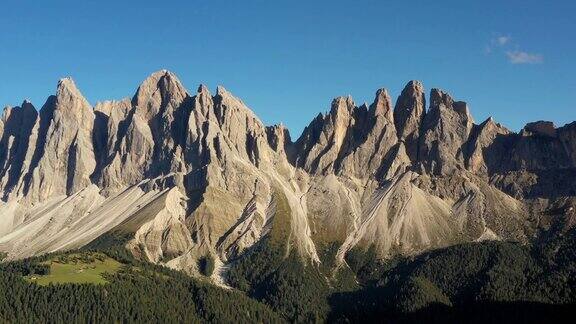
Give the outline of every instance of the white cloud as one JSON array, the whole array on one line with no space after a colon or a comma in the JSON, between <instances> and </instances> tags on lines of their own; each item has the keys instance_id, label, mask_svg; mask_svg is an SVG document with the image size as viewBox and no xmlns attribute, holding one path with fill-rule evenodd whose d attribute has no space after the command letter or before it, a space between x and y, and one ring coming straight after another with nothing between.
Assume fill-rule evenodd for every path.
<instances>
[{"instance_id":1,"label":"white cloud","mask_svg":"<svg viewBox=\"0 0 576 324\"><path fill-rule=\"evenodd\" d=\"M502 46L508 44L511 38L509 37L511 36L501 36L497 37L495 41L496 41L498 45Z\"/></svg>"},{"instance_id":2,"label":"white cloud","mask_svg":"<svg viewBox=\"0 0 576 324\"><path fill-rule=\"evenodd\" d=\"M506 54L510 63L515 64L535 64L542 63L543 61L543 56L539 54L525 52L516 50L517 51L507 51Z\"/></svg>"},{"instance_id":3,"label":"white cloud","mask_svg":"<svg viewBox=\"0 0 576 324\"><path fill-rule=\"evenodd\" d=\"M505 55L511 64L538 64L544 62L544 58L541 54L531 53L521 50L522 47L509 35L500 34L490 39L489 43L485 47L483 52L487 55L493 54Z\"/></svg>"},{"instance_id":4,"label":"white cloud","mask_svg":"<svg viewBox=\"0 0 576 324\"><path fill-rule=\"evenodd\" d=\"M499 36L492 38L488 44L489 45L486 45L484 50L485 54L490 54L494 51L501 47L504 47L511 42L511 37L509 36Z\"/></svg>"}]
</instances>

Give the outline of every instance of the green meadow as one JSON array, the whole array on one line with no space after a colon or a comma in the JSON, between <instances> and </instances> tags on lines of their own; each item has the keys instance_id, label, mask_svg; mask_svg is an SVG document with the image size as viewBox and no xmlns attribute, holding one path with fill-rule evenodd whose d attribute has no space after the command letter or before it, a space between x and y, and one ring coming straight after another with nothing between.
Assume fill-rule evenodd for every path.
<instances>
[{"instance_id":1,"label":"green meadow","mask_svg":"<svg viewBox=\"0 0 576 324\"><path fill-rule=\"evenodd\" d=\"M73 283L80 284L84 283L97 284L104 284L108 282L104 276L105 273L112 274L119 270L123 264L111 258L99 253L93 253L91 254L73 254L60 256L42 263L48 265L50 269L49 274L43 275L34 274L25 277L27 281L36 283L43 286L50 284L60 284Z\"/></svg>"}]
</instances>

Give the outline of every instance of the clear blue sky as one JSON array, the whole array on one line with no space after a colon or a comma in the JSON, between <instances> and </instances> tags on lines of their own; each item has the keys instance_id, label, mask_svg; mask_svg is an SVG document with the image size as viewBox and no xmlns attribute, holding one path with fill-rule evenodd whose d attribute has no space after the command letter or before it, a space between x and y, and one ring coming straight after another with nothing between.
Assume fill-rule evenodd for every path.
<instances>
[{"instance_id":1,"label":"clear blue sky","mask_svg":"<svg viewBox=\"0 0 576 324\"><path fill-rule=\"evenodd\" d=\"M332 97L351 94L358 104L372 101L376 88L388 88L394 99L409 79L423 80L426 90L436 86L448 91L457 99L467 101L478 123L491 115L511 129L518 130L528 121L547 119L561 125L576 118L576 25L574 1L256 1L102 1L4 1L0 10L0 105L18 105L27 97L39 108L55 90L57 79L71 75L92 105L101 100L131 97L141 81L151 72L164 68L174 71L192 94L201 82L213 89L220 83L245 102L268 124L283 122L291 129L293 138L297 137L303 128L318 112L328 110Z\"/></svg>"}]
</instances>

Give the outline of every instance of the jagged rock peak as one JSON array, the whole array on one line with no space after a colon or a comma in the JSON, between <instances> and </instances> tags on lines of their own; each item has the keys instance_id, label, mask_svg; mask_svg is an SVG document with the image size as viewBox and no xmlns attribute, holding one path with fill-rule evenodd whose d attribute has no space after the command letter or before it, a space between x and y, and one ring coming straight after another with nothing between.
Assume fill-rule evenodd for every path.
<instances>
[{"instance_id":1,"label":"jagged rock peak","mask_svg":"<svg viewBox=\"0 0 576 324\"><path fill-rule=\"evenodd\" d=\"M378 117L379 116L384 116L388 120L392 122L394 121L393 112L391 106L391 99L389 95L387 90L383 88L377 90L373 104L370 106L370 110L374 116Z\"/></svg>"},{"instance_id":2,"label":"jagged rock peak","mask_svg":"<svg viewBox=\"0 0 576 324\"><path fill-rule=\"evenodd\" d=\"M422 82L418 80L410 80L406 85L404 89L405 90L412 89L412 92L417 93L423 92L424 90L424 88Z\"/></svg>"},{"instance_id":3,"label":"jagged rock peak","mask_svg":"<svg viewBox=\"0 0 576 324\"><path fill-rule=\"evenodd\" d=\"M278 152L284 150L286 145L291 144L291 138L288 129L281 123L266 127L267 138L269 145L274 151Z\"/></svg>"},{"instance_id":4,"label":"jagged rock peak","mask_svg":"<svg viewBox=\"0 0 576 324\"><path fill-rule=\"evenodd\" d=\"M406 152L412 161L417 161L418 141L423 121L426 111L426 102L424 88L420 81L412 80L405 86L397 100L394 110L394 121L398 137L398 139L405 142Z\"/></svg>"},{"instance_id":5,"label":"jagged rock peak","mask_svg":"<svg viewBox=\"0 0 576 324\"><path fill-rule=\"evenodd\" d=\"M6 121L14 111L19 111L27 115L32 115L36 116L37 115L37 111L31 102L27 100L24 100L22 104L19 106L13 107L9 106L5 106L2 114L0 117L0 119L4 119Z\"/></svg>"},{"instance_id":6,"label":"jagged rock peak","mask_svg":"<svg viewBox=\"0 0 576 324\"><path fill-rule=\"evenodd\" d=\"M431 90L430 97L431 102L430 105L432 107L437 107L441 105L443 105L446 107L451 107L453 103L453 100L451 96L446 92L440 89L436 88L432 88Z\"/></svg>"},{"instance_id":7,"label":"jagged rock peak","mask_svg":"<svg viewBox=\"0 0 576 324\"><path fill-rule=\"evenodd\" d=\"M78 91L78 90L74 81L71 77L64 77L59 80L58 83L57 87L58 91L62 91L66 90L71 91Z\"/></svg>"},{"instance_id":8,"label":"jagged rock peak","mask_svg":"<svg viewBox=\"0 0 576 324\"><path fill-rule=\"evenodd\" d=\"M132 100L132 104L139 110L144 110L147 120L157 113L160 106L171 101L178 103L182 101L187 95L186 90L175 74L166 70L161 70L152 74L142 82Z\"/></svg>"},{"instance_id":9,"label":"jagged rock peak","mask_svg":"<svg viewBox=\"0 0 576 324\"><path fill-rule=\"evenodd\" d=\"M330 115L334 116L337 115L341 115L344 113L350 114L353 110L355 106L354 102L351 96L341 96L334 98L331 104L331 106Z\"/></svg>"},{"instance_id":10,"label":"jagged rock peak","mask_svg":"<svg viewBox=\"0 0 576 324\"><path fill-rule=\"evenodd\" d=\"M557 131L556 133L556 128L553 122L547 121L537 121L535 122L527 123L523 130L532 133L540 135L542 135L550 137L556 137Z\"/></svg>"},{"instance_id":11,"label":"jagged rock peak","mask_svg":"<svg viewBox=\"0 0 576 324\"><path fill-rule=\"evenodd\" d=\"M145 80L144 80L142 84L151 83L156 83L161 79L165 77L170 77L177 78L175 74L165 69L164 69L151 73Z\"/></svg>"},{"instance_id":12,"label":"jagged rock peak","mask_svg":"<svg viewBox=\"0 0 576 324\"><path fill-rule=\"evenodd\" d=\"M71 77L67 77L59 80L57 87L56 98L58 102L63 103L67 103L78 100L82 103L77 106L72 104L72 107L91 106L79 90L76 85L74 81ZM68 107L68 105L59 105L64 107Z\"/></svg>"},{"instance_id":13,"label":"jagged rock peak","mask_svg":"<svg viewBox=\"0 0 576 324\"><path fill-rule=\"evenodd\" d=\"M218 85L216 91L215 100L216 98L217 113L215 114L221 118L227 113L239 112L240 111L248 116L259 124L263 127L263 124L260 120L250 108L239 98L235 96L221 85Z\"/></svg>"},{"instance_id":14,"label":"jagged rock peak","mask_svg":"<svg viewBox=\"0 0 576 324\"><path fill-rule=\"evenodd\" d=\"M13 125L18 128L27 127L22 124L25 123L34 122L38 114L37 110L35 108L29 101L25 100L21 105L16 107L6 106L0 118L0 122L9 122ZM2 133L0 137L1 138Z\"/></svg>"},{"instance_id":15,"label":"jagged rock peak","mask_svg":"<svg viewBox=\"0 0 576 324\"><path fill-rule=\"evenodd\" d=\"M58 82L56 96L50 96L40 111L40 122L34 130L31 125L27 136L31 138L30 143L36 147L23 145L18 165L22 165L22 173L18 179L19 183L15 184L13 188L19 188L19 195L23 196L28 203L35 203L59 195L70 195L86 187L91 183L89 178L95 167L95 162L93 150L92 134L95 116L91 106L78 89L72 78L63 78ZM36 121L36 113L32 107L25 104L27 111L32 112L31 116L26 118L32 126Z\"/></svg>"},{"instance_id":16,"label":"jagged rock peak","mask_svg":"<svg viewBox=\"0 0 576 324\"><path fill-rule=\"evenodd\" d=\"M214 103L213 98L208 87L203 84L199 84L196 94L194 98L194 109L201 115L205 118L210 118L209 115L214 114L213 107ZM197 127L197 120L195 120L196 117L192 114L189 121L189 127L193 128ZM195 133L199 130L194 130L193 133Z\"/></svg>"},{"instance_id":17,"label":"jagged rock peak","mask_svg":"<svg viewBox=\"0 0 576 324\"><path fill-rule=\"evenodd\" d=\"M410 80L405 86L402 91L401 96L403 95L407 95L420 94L424 93L424 87L422 82L418 80Z\"/></svg>"},{"instance_id":18,"label":"jagged rock peak","mask_svg":"<svg viewBox=\"0 0 576 324\"><path fill-rule=\"evenodd\" d=\"M472 119L467 103L463 101L454 101L452 97L448 93L444 91L439 89L434 88L431 90L430 101L431 99L430 107L430 111L437 110L441 107L452 109L460 115L472 121Z\"/></svg>"},{"instance_id":19,"label":"jagged rock peak","mask_svg":"<svg viewBox=\"0 0 576 324\"><path fill-rule=\"evenodd\" d=\"M466 115L470 115L469 108L466 102L461 101L457 101L453 103L453 109L459 113Z\"/></svg>"},{"instance_id":20,"label":"jagged rock peak","mask_svg":"<svg viewBox=\"0 0 576 324\"><path fill-rule=\"evenodd\" d=\"M167 87L171 85L176 85L182 87L181 83L177 76L173 73L169 71L165 70L161 70L153 73L144 80L139 87L139 91L141 90L154 89L163 86Z\"/></svg>"},{"instance_id":21,"label":"jagged rock peak","mask_svg":"<svg viewBox=\"0 0 576 324\"><path fill-rule=\"evenodd\" d=\"M236 97L229 91L224 87L222 85L218 85L216 91L216 97L220 97L220 103L229 106L236 106L236 108L241 109L247 112L255 118L257 118L253 112L253 111L249 109L246 105L240 98Z\"/></svg>"},{"instance_id":22,"label":"jagged rock peak","mask_svg":"<svg viewBox=\"0 0 576 324\"><path fill-rule=\"evenodd\" d=\"M486 128L486 126L495 127L504 130L509 133L510 131L505 127L501 124L497 122L496 121L492 116L489 116L486 120L479 125L481 129L482 128Z\"/></svg>"},{"instance_id":23,"label":"jagged rock peak","mask_svg":"<svg viewBox=\"0 0 576 324\"><path fill-rule=\"evenodd\" d=\"M37 111L33 104L29 101L28 100L24 100L20 107L21 110L27 115L31 115L35 116L37 115Z\"/></svg>"},{"instance_id":24,"label":"jagged rock peak","mask_svg":"<svg viewBox=\"0 0 576 324\"><path fill-rule=\"evenodd\" d=\"M202 93L210 95L210 92L207 86L203 84L200 84L198 88L197 87L197 92L198 94Z\"/></svg>"},{"instance_id":25,"label":"jagged rock peak","mask_svg":"<svg viewBox=\"0 0 576 324\"><path fill-rule=\"evenodd\" d=\"M423 164L426 169L436 174L447 174L463 167L466 151L465 146L474 125L473 119L469 113L466 103L459 101L455 102L449 94L439 89L432 89L430 97L430 107L424 118L421 136L419 143L418 158Z\"/></svg>"},{"instance_id":26,"label":"jagged rock peak","mask_svg":"<svg viewBox=\"0 0 576 324\"><path fill-rule=\"evenodd\" d=\"M228 91L221 85L218 85L216 91L216 95L219 96L223 97L228 96L230 95Z\"/></svg>"},{"instance_id":27,"label":"jagged rock peak","mask_svg":"<svg viewBox=\"0 0 576 324\"><path fill-rule=\"evenodd\" d=\"M3 108L2 113L0 116L0 122L5 121L6 121L7 117L10 113L12 109L12 107L8 105Z\"/></svg>"},{"instance_id":28,"label":"jagged rock peak","mask_svg":"<svg viewBox=\"0 0 576 324\"><path fill-rule=\"evenodd\" d=\"M505 149L502 145L502 141L496 141L496 138L506 136L510 133L510 131L498 123L497 124L491 116L479 125L475 127L470 137L468 146L469 154L466 164L468 169L476 174L487 175L489 171L500 165L499 159L506 154Z\"/></svg>"},{"instance_id":29,"label":"jagged rock peak","mask_svg":"<svg viewBox=\"0 0 576 324\"><path fill-rule=\"evenodd\" d=\"M413 80L407 83L397 100L394 110L394 118L399 138L403 139L419 130L422 118L424 117L425 111L425 99L424 88L421 82Z\"/></svg>"},{"instance_id":30,"label":"jagged rock peak","mask_svg":"<svg viewBox=\"0 0 576 324\"><path fill-rule=\"evenodd\" d=\"M79 90L72 78L67 77L59 80L57 87L56 95L49 98L41 110L58 111L57 116L64 116L68 122L89 127L94 117L94 112L91 105ZM87 125L84 119L90 119Z\"/></svg>"},{"instance_id":31,"label":"jagged rock peak","mask_svg":"<svg viewBox=\"0 0 576 324\"><path fill-rule=\"evenodd\" d=\"M401 93L400 97L413 98L419 99L422 97L426 98L425 97L425 90L422 82L417 80L411 80L406 84Z\"/></svg>"}]
</instances>

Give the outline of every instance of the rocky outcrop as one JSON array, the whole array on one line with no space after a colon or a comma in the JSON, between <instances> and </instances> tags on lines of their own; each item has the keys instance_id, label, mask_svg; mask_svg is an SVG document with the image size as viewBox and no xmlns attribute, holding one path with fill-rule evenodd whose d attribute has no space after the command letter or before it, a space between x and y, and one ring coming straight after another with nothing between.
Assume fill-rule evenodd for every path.
<instances>
[{"instance_id":1,"label":"rocky outcrop","mask_svg":"<svg viewBox=\"0 0 576 324\"><path fill-rule=\"evenodd\" d=\"M95 119L93 109L76 87L71 78L59 80L56 96L50 97L40 111L40 121L36 123L30 138L34 139L35 145L29 147L24 162L27 166L21 181L18 185L19 189L18 195L32 203L45 200L51 197L70 195L91 185L90 176L95 169L96 163L92 140L92 133Z\"/></svg>"},{"instance_id":2,"label":"rocky outcrop","mask_svg":"<svg viewBox=\"0 0 576 324\"><path fill-rule=\"evenodd\" d=\"M424 119L420 141L419 152L419 159L422 166L425 171L440 175L445 175L455 171L463 169L465 159L467 155L466 144L473 127L473 120L470 114L466 103L459 101L453 101L449 94L441 90L436 89L432 89L430 97L430 108Z\"/></svg>"},{"instance_id":3,"label":"rocky outcrop","mask_svg":"<svg viewBox=\"0 0 576 324\"><path fill-rule=\"evenodd\" d=\"M418 81L410 81L404 88L397 100L394 110L394 120L399 140L404 142L404 146L406 147L406 151L412 162L418 161L418 145L423 119L425 115L426 105L424 90L422 83Z\"/></svg>"},{"instance_id":4,"label":"rocky outcrop","mask_svg":"<svg viewBox=\"0 0 576 324\"><path fill-rule=\"evenodd\" d=\"M30 162L30 156L28 156L30 143L35 141L35 136L32 134L38 118L38 113L32 104L25 100L21 106L12 108L8 107L5 110L0 123L1 127L0 138L0 191L4 193L3 197L6 201L13 191L22 181L22 176L23 170L27 168Z\"/></svg>"},{"instance_id":5,"label":"rocky outcrop","mask_svg":"<svg viewBox=\"0 0 576 324\"><path fill-rule=\"evenodd\" d=\"M557 130L558 137L562 144L565 150L570 161L571 167L576 167L576 121L566 125L562 127Z\"/></svg>"},{"instance_id":6,"label":"rocky outcrop","mask_svg":"<svg viewBox=\"0 0 576 324\"><path fill-rule=\"evenodd\" d=\"M106 105L110 107L102 107L103 111L109 110L108 131L107 149L105 159L109 163L104 165L100 181L105 188L116 189L135 184L146 178L169 174L175 171L184 171L184 153L186 133L186 121L191 109L190 97L175 75L167 71L163 70L153 74L144 81L139 87L129 106L126 101Z\"/></svg>"},{"instance_id":7,"label":"rocky outcrop","mask_svg":"<svg viewBox=\"0 0 576 324\"><path fill-rule=\"evenodd\" d=\"M397 140L390 97L385 89L379 89L376 94L374 102L368 107L364 105L356 107L351 97L340 97L333 100L330 112L326 115L320 115L305 129L303 134L295 144L296 158L295 164L313 174L321 174L325 175L331 173L354 176L360 178L379 175L383 174L382 165L385 156L395 144Z\"/></svg>"},{"instance_id":8,"label":"rocky outcrop","mask_svg":"<svg viewBox=\"0 0 576 324\"><path fill-rule=\"evenodd\" d=\"M491 239L528 241L534 238L566 202L575 199L576 149L576 123L557 128L549 122L530 123L517 135L490 119L476 126L465 102L454 101L448 93L432 88L427 112L423 85L417 81L408 82L394 105L386 89L377 90L373 104L357 106L350 96L333 99L329 112L317 116L294 143L284 125L266 126L242 101L220 86L214 94L201 84L195 93L189 93L173 73L163 70L152 74L141 84L132 99L101 102L92 108L70 78L60 80L55 96L50 96L39 112L27 100L19 107L5 109L0 122L0 251L6 251L10 259L101 243L112 237L126 238L124 245L137 257L198 274L198 260L210 254L220 269L242 257L275 229L287 240L287 249L313 265L334 256L339 267L344 266L347 252L374 249L378 258L389 258L397 254L414 254L455 243ZM336 256L326 254L329 246L338 247ZM558 216L566 227L571 217Z\"/></svg>"},{"instance_id":9,"label":"rocky outcrop","mask_svg":"<svg viewBox=\"0 0 576 324\"><path fill-rule=\"evenodd\" d=\"M551 137L553 138L557 136L556 129L553 123L548 121L536 121L538 122L533 122L529 123L524 127L524 131L530 134L535 134L540 136L544 136Z\"/></svg>"},{"instance_id":10,"label":"rocky outcrop","mask_svg":"<svg viewBox=\"0 0 576 324\"><path fill-rule=\"evenodd\" d=\"M501 125L497 123L491 117L479 125L474 127L472 134L471 134L468 147L467 168L475 174L488 175L488 173L500 169L506 161L502 159L508 154L507 148L508 138L511 132Z\"/></svg>"},{"instance_id":11,"label":"rocky outcrop","mask_svg":"<svg viewBox=\"0 0 576 324\"><path fill-rule=\"evenodd\" d=\"M367 111L366 107L358 108L357 109L351 97L340 97L333 100L329 114L325 115L319 115L304 131L303 135L296 144L297 152L303 152L296 157L297 165L312 173L320 173L318 174L333 172L341 150L346 145L350 145L350 137L354 137L348 132L354 129L356 122L362 120Z\"/></svg>"}]
</instances>

